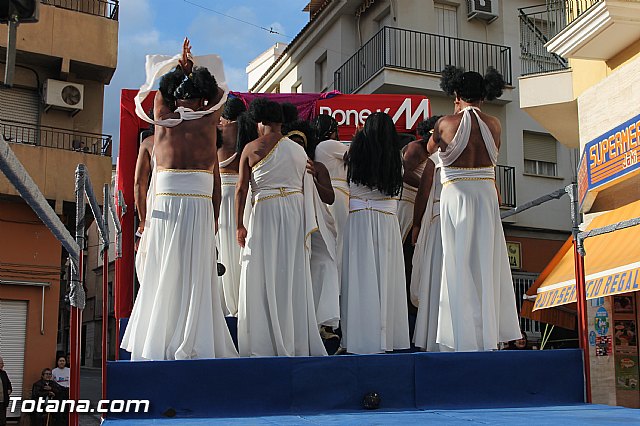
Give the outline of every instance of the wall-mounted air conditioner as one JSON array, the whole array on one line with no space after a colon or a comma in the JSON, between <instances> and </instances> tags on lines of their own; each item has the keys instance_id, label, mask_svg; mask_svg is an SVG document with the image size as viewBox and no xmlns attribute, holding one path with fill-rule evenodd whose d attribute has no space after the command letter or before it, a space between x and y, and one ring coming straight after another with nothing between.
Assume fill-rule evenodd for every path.
<instances>
[{"instance_id":1,"label":"wall-mounted air conditioner","mask_svg":"<svg viewBox=\"0 0 640 426\"><path fill-rule=\"evenodd\" d=\"M467 16L468 20L474 19L478 19L486 21L490 23L497 19L499 16L499 5L498 0L467 0L468 10L468 14Z\"/></svg>"},{"instance_id":2,"label":"wall-mounted air conditioner","mask_svg":"<svg viewBox=\"0 0 640 426\"><path fill-rule=\"evenodd\" d=\"M61 109L68 111L77 112L83 109L84 97L84 85L75 83L50 79L46 79L43 89L44 93L45 112L46 111L51 108Z\"/></svg>"}]
</instances>

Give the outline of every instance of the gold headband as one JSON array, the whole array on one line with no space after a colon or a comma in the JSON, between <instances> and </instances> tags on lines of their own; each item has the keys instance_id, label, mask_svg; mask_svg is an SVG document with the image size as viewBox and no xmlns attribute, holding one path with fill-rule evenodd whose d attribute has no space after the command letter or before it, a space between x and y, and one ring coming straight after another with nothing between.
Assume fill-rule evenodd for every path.
<instances>
[{"instance_id":1,"label":"gold headband","mask_svg":"<svg viewBox=\"0 0 640 426\"><path fill-rule=\"evenodd\" d=\"M302 138L303 140L303 144L306 149L307 145L307 138L305 134L301 131L297 130L293 130L293 131L288 132L287 137L296 136L298 136Z\"/></svg>"}]
</instances>

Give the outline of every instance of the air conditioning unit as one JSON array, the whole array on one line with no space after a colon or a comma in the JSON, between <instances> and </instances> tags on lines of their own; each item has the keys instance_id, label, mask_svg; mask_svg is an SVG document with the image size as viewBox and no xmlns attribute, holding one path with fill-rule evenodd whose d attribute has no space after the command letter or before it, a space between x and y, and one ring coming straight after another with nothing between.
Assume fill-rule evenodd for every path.
<instances>
[{"instance_id":1,"label":"air conditioning unit","mask_svg":"<svg viewBox=\"0 0 640 426\"><path fill-rule=\"evenodd\" d=\"M76 113L83 109L84 97L84 85L75 83L50 79L46 79L43 89L44 93L45 112L46 111L51 108L60 109Z\"/></svg>"},{"instance_id":2,"label":"air conditioning unit","mask_svg":"<svg viewBox=\"0 0 640 426\"><path fill-rule=\"evenodd\" d=\"M491 23L499 17L499 7L498 0L467 0L468 10L468 14L467 16L468 20L474 19L478 19L483 20L488 22L486 23Z\"/></svg>"}]
</instances>

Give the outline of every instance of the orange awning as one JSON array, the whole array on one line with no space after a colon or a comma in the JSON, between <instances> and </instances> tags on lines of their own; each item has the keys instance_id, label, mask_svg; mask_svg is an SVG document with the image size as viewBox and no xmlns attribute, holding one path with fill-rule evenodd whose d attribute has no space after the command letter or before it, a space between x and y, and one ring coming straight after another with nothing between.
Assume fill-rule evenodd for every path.
<instances>
[{"instance_id":1,"label":"orange awning","mask_svg":"<svg viewBox=\"0 0 640 426\"><path fill-rule=\"evenodd\" d=\"M586 239L584 245L587 254L585 258L586 288L587 299L593 299L606 296L640 290L640 225ZM566 251L564 255L539 285L533 310L545 309L576 302L574 262L574 250L563 247ZM596 217L587 228L589 230L614 224L621 221L640 217L640 201L635 202Z\"/></svg>"}]
</instances>

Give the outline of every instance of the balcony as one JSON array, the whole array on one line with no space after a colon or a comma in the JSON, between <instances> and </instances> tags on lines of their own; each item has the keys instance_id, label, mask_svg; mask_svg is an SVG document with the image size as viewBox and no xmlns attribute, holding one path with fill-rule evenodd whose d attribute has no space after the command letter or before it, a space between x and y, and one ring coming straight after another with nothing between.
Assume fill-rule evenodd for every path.
<instances>
[{"instance_id":1,"label":"balcony","mask_svg":"<svg viewBox=\"0 0 640 426\"><path fill-rule=\"evenodd\" d=\"M22 144L52 148L103 156L111 156L111 151L112 139L111 135L98 134L68 130L52 127L22 123L4 119L0 119L0 128L4 140L11 143Z\"/></svg>"},{"instance_id":2,"label":"balcony","mask_svg":"<svg viewBox=\"0 0 640 426\"><path fill-rule=\"evenodd\" d=\"M515 167L507 166L497 165L495 169L496 177L496 183L501 199L500 207L513 208L517 206L516 202Z\"/></svg>"},{"instance_id":3,"label":"balcony","mask_svg":"<svg viewBox=\"0 0 640 426\"><path fill-rule=\"evenodd\" d=\"M119 0L41 0L41 3L53 6L60 8L102 17L117 21L119 13Z\"/></svg>"},{"instance_id":4,"label":"balcony","mask_svg":"<svg viewBox=\"0 0 640 426\"><path fill-rule=\"evenodd\" d=\"M498 45L391 27L384 27L366 43L334 73L334 88L344 93L355 93L361 90L372 94L374 90L362 90L364 86L384 70L397 70L423 74L430 74L438 76L445 66L451 64L484 74L487 68L491 66L497 69L504 77L507 84L512 85L511 52L510 47ZM423 87L413 80L410 87ZM432 87L435 92L440 90L436 82Z\"/></svg>"},{"instance_id":5,"label":"balcony","mask_svg":"<svg viewBox=\"0 0 640 426\"><path fill-rule=\"evenodd\" d=\"M89 170L95 194L101 194L103 185L111 182L111 145L112 141L111 136L27 124L6 120L0 118L0 130L5 141L10 142L10 147L38 186L46 198L56 202L56 212L62 213L62 201L75 202L74 183L75 169L79 163L85 164ZM18 196L17 192L4 176L0 175L0 194Z\"/></svg>"},{"instance_id":6,"label":"balcony","mask_svg":"<svg viewBox=\"0 0 640 426\"><path fill-rule=\"evenodd\" d=\"M640 38L640 3L635 1L589 0L556 0L547 2L559 5L557 7L566 14L565 24L546 46L549 52L571 59L579 59L608 61Z\"/></svg>"},{"instance_id":7,"label":"balcony","mask_svg":"<svg viewBox=\"0 0 640 426\"><path fill-rule=\"evenodd\" d=\"M521 75L527 75L564 70L569 68L568 61L560 56L549 52L545 45L566 26L567 15L560 2L554 1L547 4L538 5L519 9L520 31L520 43Z\"/></svg>"}]
</instances>

